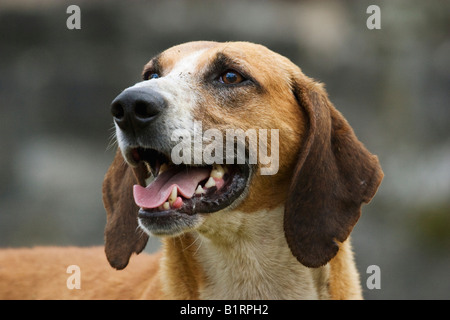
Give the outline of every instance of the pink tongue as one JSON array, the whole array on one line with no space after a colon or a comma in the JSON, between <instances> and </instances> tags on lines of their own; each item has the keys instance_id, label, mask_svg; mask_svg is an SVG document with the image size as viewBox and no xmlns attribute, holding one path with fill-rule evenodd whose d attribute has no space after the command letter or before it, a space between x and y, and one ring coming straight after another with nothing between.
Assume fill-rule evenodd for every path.
<instances>
[{"instance_id":1,"label":"pink tongue","mask_svg":"<svg viewBox=\"0 0 450 320\"><path fill-rule=\"evenodd\" d=\"M176 166L159 175L152 183L145 188L139 185L134 185L133 191L135 203L140 207L145 209L156 208L166 202L174 186L176 186L178 190L178 195L180 194L185 198L189 199L193 196L198 184L209 176L211 169L191 167L187 169L185 166L181 171Z\"/></svg>"}]
</instances>

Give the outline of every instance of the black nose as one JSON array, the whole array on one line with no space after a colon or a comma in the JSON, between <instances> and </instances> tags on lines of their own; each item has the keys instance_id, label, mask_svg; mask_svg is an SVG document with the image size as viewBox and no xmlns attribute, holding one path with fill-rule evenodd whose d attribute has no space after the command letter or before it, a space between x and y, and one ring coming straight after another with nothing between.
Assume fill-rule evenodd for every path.
<instances>
[{"instance_id":1,"label":"black nose","mask_svg":"<svg viewBox=\"0 0 450 320\"><path fill-rule=\"evenodd\" d=\"M166 107L166 101L160 93L150 89L134 88L130 88L125 90L114 99L111 105L111 112L117 125L126 132L132 130L135 134L139 134L141 130L147 128L158 116Z\"/></svg>"}]
</instances>

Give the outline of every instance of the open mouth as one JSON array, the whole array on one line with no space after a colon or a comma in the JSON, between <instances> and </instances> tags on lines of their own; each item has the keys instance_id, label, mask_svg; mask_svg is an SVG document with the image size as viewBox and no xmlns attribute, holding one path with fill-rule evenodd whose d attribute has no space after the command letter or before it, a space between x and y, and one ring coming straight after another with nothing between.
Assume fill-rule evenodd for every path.
<instances>
[{"instance_id":1,"label":"open mouth","mask_svg":"<svg viewBox=\"0 0 450 320\"><path fill-rule=\"evenodd\" d=\"M150 218L181 214L193 216L198 213L212 213L223 209L233 204L246 190L251 171L249 165L234 164L230 165L221 164L205 165L188 165L182 164L174 165L166 155L154 149L134 148L131 152L131 156L136 163L143 161L149 170L145 186L135 185L133 191L135 203L141 208L139 214L139 218Z\"/></svg>"}]
</instances>

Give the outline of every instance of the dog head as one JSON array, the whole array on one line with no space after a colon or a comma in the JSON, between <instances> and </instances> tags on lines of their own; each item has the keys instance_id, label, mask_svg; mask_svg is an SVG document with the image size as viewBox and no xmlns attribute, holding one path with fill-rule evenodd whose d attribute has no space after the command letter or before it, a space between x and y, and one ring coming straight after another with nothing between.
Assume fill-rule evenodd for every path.
<instances>
[{"instance_id":1,"label":"dog head","mask_svg":"<svg viewBox=\"0 0 450 320\"><path fill-rule=\"evenodd\" d=\"M103 201L108 214L105 232L107 257L113 267L124 268L133 252L139 253L145 245L148 236L137 231L138 225L147 233L166 236L174 236L197 229L213 214L221 214L226 220L226 212L234 209L249 214L285 204L284 225L286 240L294 256L306 266L317 267L325 264L336 255L340 243L347 238L360 215L361 205L369 202L376 192L383 175L376 156L371 155L357 139L353 131L341 114L331 104L322 85L305 76L292 62L262 46L244 42L221 43L211 42L192 42L173 47L153 58L144 68L142 81L123 91L113 102L111 108L114 119L119 150L105 177L103 188Z\"/></svg>"}]
</instances>

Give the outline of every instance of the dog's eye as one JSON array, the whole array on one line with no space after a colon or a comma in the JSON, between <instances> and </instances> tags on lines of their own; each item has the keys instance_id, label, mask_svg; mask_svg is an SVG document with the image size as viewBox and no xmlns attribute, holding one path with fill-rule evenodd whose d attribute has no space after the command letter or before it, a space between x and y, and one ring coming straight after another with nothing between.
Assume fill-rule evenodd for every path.
<instances>
[{"instance_id":1,"label":"dog's eye","mask_svg":"<svg viewBox=\"0 0 450 320\"><path fill-rule=\"evenodd\" d=\"M222 74L220 75L219 80L221 83L226 84L237 84L243 82L245 79L241 74L236 71L232 70L227 70Z\"/></svg>"},{"instance_id":2,"label":"dog's eye","mask_svg":"<svg viewBox=\"0 0 450 320\"><path fill-rule=\"evenodd\" d=\"M155 73L147 72L144 76L144 80L156 79L160 77L161 76L157 73Z\"/></svg>"}]
</instances>

